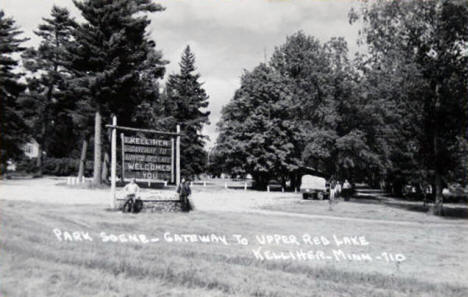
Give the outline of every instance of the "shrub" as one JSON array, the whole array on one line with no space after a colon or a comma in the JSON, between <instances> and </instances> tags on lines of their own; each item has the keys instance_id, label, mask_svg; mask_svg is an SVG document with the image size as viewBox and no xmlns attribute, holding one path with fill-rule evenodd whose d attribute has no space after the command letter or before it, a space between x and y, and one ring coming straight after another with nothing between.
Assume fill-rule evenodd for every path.
<instances>
[{"instance_id":1,"label":"shrub","mask_svg":"<svg viewBox=\"0 0 468 297\"><path fill-rule=\"evenodd\" d=\"M64 176L75 175L78 173L79 165L79 160L71 158L45 158L43 162L43 174L60 176Z\"/></svg>"},{"instance_id":2,"label":"shrub","mask_svg":"<svg viewBox=\"0 0 468 297\"><path fill-rule=\"evenodd\" d=\"M37 159L35 158L30 159L26 157L21 159L17 162L16 171L21 172L29 173L33 173L38 172L38 168L36 164L37 163Z\"/></svg>"}]
</instances>

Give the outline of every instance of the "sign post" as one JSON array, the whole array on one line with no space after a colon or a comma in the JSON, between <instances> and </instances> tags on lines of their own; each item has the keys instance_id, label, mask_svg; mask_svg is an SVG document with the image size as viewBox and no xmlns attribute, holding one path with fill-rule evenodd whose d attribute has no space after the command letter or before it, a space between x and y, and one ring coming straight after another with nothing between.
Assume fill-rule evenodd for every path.
<instances>
[{"instance_id":1,"label":"sign post","mask_svg":"<svg viewBox=\"0 0 468 297\"><path fill-rule=\"evenodd\" d=\"M116 161L117 155L116 157L117 151L116 153L117 139L117 133L116 128L117 124L117 120L116 116L113 116L112 124L113 126L112 130L111 143L111 200L110 205L111 209L115 209L115 203L116 199L115 195L116 189Z\"/></svg>"},{"instance_id":2,"label":"sign post","mask_svg":"<svg viewBox=\"0 0 468 297\"><path fill-rule=\"evenodd\" d=\"M120 179L122 183L124 182L125 178L125 174L124 165L123 165L125 161L124 159L125 155L124 137L124 134L122 133L120 134L121 138L121 165L122 163L121 170L121 179Z\"/></svg>"},{"instance_id":3,"label":"sign post","mask_svg":"<svg viewBox=\"0 0 468 297\"><path fill-rule=\"evenodd\" d=\"M177 135L176 138L176 185L179 185L181 176L180 175L180 125L177 125L176 130Z\"/></svg>"}]
</instances>

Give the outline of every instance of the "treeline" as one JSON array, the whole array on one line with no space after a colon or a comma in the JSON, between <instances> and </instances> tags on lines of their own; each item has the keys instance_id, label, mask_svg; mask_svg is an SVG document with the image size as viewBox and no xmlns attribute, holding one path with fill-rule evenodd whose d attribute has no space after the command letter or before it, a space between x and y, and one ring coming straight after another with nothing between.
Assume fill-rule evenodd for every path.
<instances>
[{"instance_id":1,"label":"treeline","mask_svg":"<svg viewBox=\"0 0 468 297\"><path fill-rule=\"evenodd\" d=\"M109 156L109 136L103 125L111 122L111 116L117 116L119 125L175 131L177 124L181 125L183 158L182 175L197 175L205 170L206 153L203 148L205 139L201 132L203 125L208 123L208 98L199 81L200 75L196 73L194 54L188 46L182 54L179 73L171 74L166 85L161 85L167 62L155 42L149 38L149 14L163 11L164 7L149 0L121 0L113 1L89 0L79 1L73 1L81 13L84 22L76 22L67 9L54 6L49 17L43 19L34 32L40 39L39 46L27 49L23 45L26 40L13 19L0 10L0 151L1 173L5 172L8 160L17 161L24 157L22 149L24 144L34 139L40 146L35 168L39 176L44 168L44 159L55 160L52 164L62 164L67 168L76 168L76 160L80 160L77 174L81 176L85 173L85 164L90 155L94 155L93 179L97 184L107 179ZM54 170L59 173L68 170ZM73 164L66 164L70 159Z\"/></svg>"},{"instance_id":2,"label":"treeline","mask_svg":"<svg viewBox=\"0 0 468 297\"><path fill-rule=\"evenodd\" d=\"M324 44L302 32L289 36L284 44L276 48L270 60L243 74L240 87L228 105L224 107L218 127L220 134L210 156L211 169L214 173L225 172L242 175L251 174L259 188L264 187L273 178L284 184L289 181L293 187L299 186L301 174L312 169L330 177L368 182L375 185L389 185L397 192L404 183L416 183L422 186L433 185L436 196L436 213L442 210L442 186L444 182L457 181L465 185L467 180L468 132L467 128L468 106L468 2L435 0L423 1L382 1L363 1L360 7L349 12L349 22L361 24L360 43L364 45L364 51L349 59L347 44L343 38L333 38Z\"/></svg>"}]
</instances>

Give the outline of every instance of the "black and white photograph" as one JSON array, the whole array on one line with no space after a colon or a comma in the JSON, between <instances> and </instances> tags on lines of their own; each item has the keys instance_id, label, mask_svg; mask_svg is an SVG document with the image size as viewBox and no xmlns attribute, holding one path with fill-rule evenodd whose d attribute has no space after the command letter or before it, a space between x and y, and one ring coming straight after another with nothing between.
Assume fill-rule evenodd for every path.
<instances>
[{"instance_id":1,"label":"black and white photograph","mask_svg":"<svg viewBox=\"0 0 468 297\"><path fill-rule=\"evenodd\" d=\"M468 0L1 0L0 5L0 297L297 297L355 297L468 297Z\"/></svg>"}]
</instances>

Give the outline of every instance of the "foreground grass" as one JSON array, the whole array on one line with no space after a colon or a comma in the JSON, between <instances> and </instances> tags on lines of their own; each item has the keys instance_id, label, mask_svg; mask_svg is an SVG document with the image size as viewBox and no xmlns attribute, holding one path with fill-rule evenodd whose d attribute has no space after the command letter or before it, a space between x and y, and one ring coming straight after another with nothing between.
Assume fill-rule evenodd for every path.
<instances>
[{"instance_id":1,"label":"foreground grass","mask_svg":"<svg viewBox=\"0 0 468 297\"><path fill-rule=\"evenodd\" d=\"M342 222L324 221L311 222L300 218L275 217L234 213L209 213L171 214L145 213L137 215L125 215L94 206L61 206L45 204L0 201L0 296L245 296L466 296L468 292L462 274L467 268L463 246L466 246L467 230L450 227L432 230L403 226L396 233L393 226L371 226L360 223L346 224ZM256 260L251 250L255 246L255 234L300 234L306 233L329 236L336 233L342 235L364 234L372 244L368 247L354 249L358 251L374 252L397 247L409 260L399 265L386 263L263 261ZM241 234L251 241L249 246L194 243L169 243L164 241L146 244L101 242L99 233L133 233L159 236L167 231L173 233L218 234ZM94 240L90 242L70 242L58 241L53 232L54 227L69 231L88 231ZM283 245L272 245L271 250L288 249Z\"/></svg>"}]
</instances>

